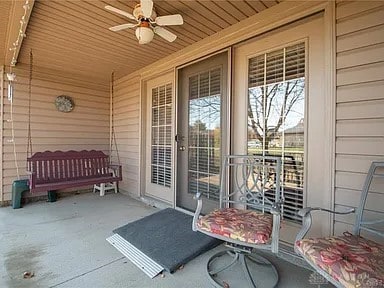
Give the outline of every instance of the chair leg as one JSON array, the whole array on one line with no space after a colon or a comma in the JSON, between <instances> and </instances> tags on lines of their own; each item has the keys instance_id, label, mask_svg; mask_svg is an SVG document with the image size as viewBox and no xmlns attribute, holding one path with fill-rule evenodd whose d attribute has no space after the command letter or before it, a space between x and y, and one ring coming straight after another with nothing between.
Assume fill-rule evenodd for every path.
<instances>
[{"instance_id":1,"label":"chair leg","mask_svg":"<svg viewBox=\"0 0 384 288\"><path fill-rule=\"evenodd\" d=\"M208 273L213 276L231 267L236 264L236 263L239 259L239 255L241 255L237 253L233 255L231 255L233 253L229 253L232 251L223 251L214 255L216 256L213 260L211 257L212 261L212 262L225 254L227 254L232 256L233 257L232 261L228 264L216 269L216 270L209 271Z\"/></svg>"},{"instance_id":2,"label":"chair leg","mask_svg":"<svg viewBox=\"0 0 384 288\"><path fill-rule=\"evenodd\" d=\"M105 183L101 183L100 186L100 196L104 196L105 194Z\"/></svg>"},{"instance_id":3,"label":"chair leg","mask_svg":"<svg viewBox=\"0 0 384 288\"><path fill-rule=\"evenodd\" d=\"M224 250L226 251L221 251L212 256L208 261L207 266L207 271L208 277L211 283L215 287L226 287L231 286L228 282L218 279L218 274L238 264L239 264L244 273L250 288L257 288L255 277L252 275L247 262L251 262L259 266L268 266L271 270L274 275L275 280L272 287L276 287L279 279L278 273L276 269L272 263L261 255L255 255L248 252L243 251L239 250ZM217 268L213 268L212 264L218 261L223 255L230 255L232 258L228 264L224 264Z\"/></svg>"},{"instance_id":4,"label":"chair leg","mask_svg":"<svg viewBox=\"0 0 384 288\"><path fill-rule=\"evenodd\" d=\"M118 193L117 188L117 182L113 182L114 188L115 193Z\"/></svg>"},{"instance_id":5,"label":"chair leg","mask_svg":"<svg viewBox=\"0 0 384 288\"><path fill-rule=\"evenodd\" d=\"M244 254L240 254L240 257L239 255L241 265L247 279L250 285L250 287L256 287L256 285L254 281L251 276L247 263L245 259L245 255Z\"/></svg>"}]
</instances>

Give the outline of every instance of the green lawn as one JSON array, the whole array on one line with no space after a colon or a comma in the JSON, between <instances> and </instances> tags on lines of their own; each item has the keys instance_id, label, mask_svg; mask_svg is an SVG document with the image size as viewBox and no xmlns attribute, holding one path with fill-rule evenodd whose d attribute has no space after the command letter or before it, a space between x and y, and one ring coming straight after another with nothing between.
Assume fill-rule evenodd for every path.
<instances>
[{"instance_id":1,"label":"green lawn","mask_svg":"<svg viewBox=\"0 0 384 288\"><path fill-rule=\"evenodd\" d=\"M304 152L304 148L302 147L286 147L284 148L285 154L303 154ZM272 147L268 149L268 153L265 153L272 156L276 155L280 155L282 154L282 150L281 147ZM256 154L261 155L262 153L262 148L248 148L248 154Z\"/></svg>"}]
</instances>

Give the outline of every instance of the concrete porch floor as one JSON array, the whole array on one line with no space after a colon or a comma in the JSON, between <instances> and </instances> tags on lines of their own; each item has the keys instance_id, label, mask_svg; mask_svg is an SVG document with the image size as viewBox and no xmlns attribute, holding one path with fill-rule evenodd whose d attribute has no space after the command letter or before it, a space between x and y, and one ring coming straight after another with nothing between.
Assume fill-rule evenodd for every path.
<instances>
[{"instance_id":1,"label":"concrete porch floor","mask_svg":"<svg viewBox=\"0 0 384 288\"><path fill-rule=\"evenodd\" d=\"M61 198L55 203L39 202L25 205L22 209L13 209L9 207L0 208L0 262L0 287L20 288L29 287L56 287L60 288L103 287L134 287L143 288L148 287L187 288L212 287L205 274L205 266L208 258L223 247L220 246L196 258L190 262L182 269L173 274L166 273L164 278L158 276L152 280L136 267L105 240L108 236L112 235L112 230L118 227L141 218L158 210L123 194L111 194L101 197L96 194L88 193ZM280 277L279 287L320 287L309 282L311 271L293 265L283 260L272 259L277 264ZM30 279L23 279L23 274L26 270L34 272L35 276Z\"/></svg>"}]
</instances>

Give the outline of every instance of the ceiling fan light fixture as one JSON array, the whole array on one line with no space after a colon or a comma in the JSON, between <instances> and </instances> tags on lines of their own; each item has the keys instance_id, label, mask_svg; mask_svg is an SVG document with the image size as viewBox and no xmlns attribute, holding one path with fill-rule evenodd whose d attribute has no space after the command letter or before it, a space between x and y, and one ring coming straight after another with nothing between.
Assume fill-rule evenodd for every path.
<instances>
[{"instance_id":1,"label":"ceiling fan light fixture","mask_svg":"<svg viewBox=\"0 0 384 288\"><path fill-rule=\"evenodd\" d=\"M152 41L153 37L154 37L154 33L152 29L148 27L138 27L135 32L135 34L138 40L139 40L139 44L146 44Z\"/></svg>"},{"instance_id":2,"label":"ceiling fan light fixture","mask_svg":"<svg viewBox=\"0 0 384 288\"><path fill-rule=\"evenodd\" d=\"M139 40L139 44L146 44L152 41L155 34L169 42L175 41L177 37L175 34L163 27L164 26L183 25L183 19L180 14L168 15L157 17L153 3L153 0L141 0L134 8L132 14L109 5L105 5L105 9L130 19L132 20L136 20L136 23L125 23L108 28L112 31L117 32L125 29L137 27L135 31L136 38Z\"/></svg>"}]
</instances>

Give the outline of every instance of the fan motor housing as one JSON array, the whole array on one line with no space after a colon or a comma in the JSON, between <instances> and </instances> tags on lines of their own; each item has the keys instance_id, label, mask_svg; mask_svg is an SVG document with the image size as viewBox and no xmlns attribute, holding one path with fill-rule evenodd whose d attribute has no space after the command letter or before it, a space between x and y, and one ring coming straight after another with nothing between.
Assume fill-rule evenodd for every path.
<instances>
[{"instance_id":1,"label":"fan motor housing","mask_svg":"<svg viewBox=\"0 0 384 288\"><path fill-rule=\"evenodd\" d=\"M133 16L139 21L144 18L145 18L142 11L141 6L141 4L137 4L134 9L133 12ZM153 21L157 16L157 15L154 8L153 7L152 12L150 19L151 20Z\"/></svg>"}]
</instances>

